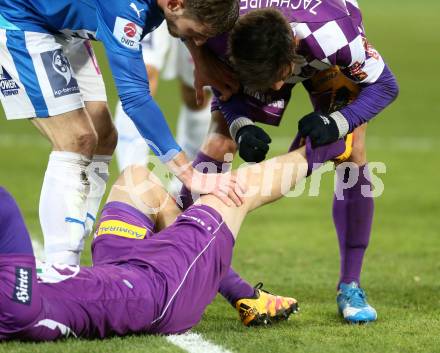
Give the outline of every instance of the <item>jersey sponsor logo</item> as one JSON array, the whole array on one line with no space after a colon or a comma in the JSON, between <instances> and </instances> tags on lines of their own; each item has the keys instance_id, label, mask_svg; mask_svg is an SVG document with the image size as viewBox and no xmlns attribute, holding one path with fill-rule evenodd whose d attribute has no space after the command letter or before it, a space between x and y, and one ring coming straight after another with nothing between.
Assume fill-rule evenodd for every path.
<instances>
[{"instance_id":1,"label":"jersey sponsor logo","mask_svg":"<svg viewBox=\"0 0 440 353\"><path fill-rule=\"evenodd\" d=\"M32 297L32 269L24 267L15 267L15 274L16 278L13 296L14 301L21 304L30 305Z\"/></svg>"},{"instance_id":2,"label":"jersey sponsor logo","mask_svg":"<svg viewBox=\"0 0 440 353\"><path fill-rule=\"evenodd\" d=\"M298 9L306 10L313 15L318 15L317 11L319 7L322 3L322 0L240 0L240 10L255 9L265 8L272 7L276 7L289 8L295 10L300 10Z\"/></svg>"},{"instance_id":3,"label":"jersey sponsor logo","mask_svg":"<svg viewBox=\"0 0 440 353\"><path fill-rule=\"evenodd\" d=\"M55 98L77 93L79 93L79 87L76 79L72 76L72 72L70 64L67 58L60 48L55 50L41 53L41 57Z\"/></svg>"},{"instance_id":4,"label":"jersey sponsor logo","mask_svg":"<svg viewBox=\"0 0 440 353\"><path fill-rule=\"evenodd\" d=\"M134 23L127 23L124 28L124 32L127 37L132 38L136 35L137 31L136 26Z\"/></svg>"},{"instance_id":5,"label":"jersey sponsor logo","mask_svg":"<svg viewBox=\"0 0 440 353\"><path fill-rule=\"evenodd\" d=\"M141 38L142 28L133 22L129 20L119 17L117 17L115 23L113 34L120 44L128 48L133 49L139 49L139 42Z\"/></svg>"},{"instance_id":6,"label":"jersey sponsor logo","mask_svg":"<svg viewBox=\"0 0 440 353\"><path fill-rule=\"evenodd\" d=\"M1 66L0 67L0 90L4 97L13 96L13 95L17 95L19 92L20 87L18 85L15 80L13 80L9 73Z\"/></svg>"},{"instance_id":7,"label":"jersey sponsor logo","mask_svg":"<svg viewBox=\"0 0 440 353\"><path fill-rule=\"evenodd\" d=\"M148 233L146 228L136 226L122 221L116 220L107 220L109 221L104 221L100 224L98 229L96 232L96 237L103 235L114 235L126 238L133 239L144 239Z\"/></svg>"}]
</instances>

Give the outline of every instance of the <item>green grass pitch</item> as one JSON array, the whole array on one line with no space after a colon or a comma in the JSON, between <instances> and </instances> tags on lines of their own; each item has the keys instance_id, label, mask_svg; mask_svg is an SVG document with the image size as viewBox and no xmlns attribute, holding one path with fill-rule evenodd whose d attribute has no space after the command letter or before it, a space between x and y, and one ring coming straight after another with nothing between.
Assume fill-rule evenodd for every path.
<instances>
[{"instance_id":1,"label":"green grass pitch","mask_svg":"<svg viewBox=\"0 0 440 353\"><path fill-rule=\"evenodd\" d=\"M372 238L366 255L362 280L371 304L377 309L379 317L376 323L360 326L345 325L336 313L335 288L338 275L338 247L331 216L333 177L329 174L324 176L320 196L285 199L262 209L249 216L242 229L234 254L233 266L252 283L263 281L268 289L277 293L294 296L301 302L301 312L289 321L273 327L247 329L238 321L236 312L219 296L208 308L201 322L194 330L210 341L234 352L440 352L440 222L439 153L440 147L438 69L440 53L438 26L439 3L435 1L360 0L369 39L383 55L398 78L401 90L398 100L370 124L368 135L368 160L386 162L387 172L382 178L385 185L384 194L376 200L376 209ZM38 198L50 147L27 121L7 122L0 117L0 185L6 186L17 199L33 237L42 240L38 219ZM0 352L76 352L131 352L180 352L178 348L161 337L132 336L123 338L89 341L71 339L54 343L35 344L14 342L0 344ZM285 151L291 138L295 135L297 120L312 109L301 87L296 87L288 113L280 128L268 128L274 139L271 155ZM159 88L158 101L173 127L178 112L177 84L164 82ZM104 58L101 65L105 73L110 105L114 107L116 95ZM84 264L90 264L90 250L83 255ZM111 181L116 177L117 171L113 162ZM97 45L100 58L103 53Z\"/></svg>"}]
</instances>

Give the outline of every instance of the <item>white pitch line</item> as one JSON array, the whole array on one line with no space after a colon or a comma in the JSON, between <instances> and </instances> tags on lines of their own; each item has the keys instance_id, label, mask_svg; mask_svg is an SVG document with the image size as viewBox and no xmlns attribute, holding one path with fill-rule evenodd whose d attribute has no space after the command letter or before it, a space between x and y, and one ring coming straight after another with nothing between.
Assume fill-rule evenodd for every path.
<instances>
[{"instance_id":1,"label":"white pitch line","mask_svg":"<svg viewBox=\"0 0 440 353\"><path fill-rule=\"evenodd\" d=\"M165 337L167 341L190 353L232 353L232 352L224 348L206 340L198 333L189 332L184 334L178 335L171 335Z\"/></svg>"}]
</instances>

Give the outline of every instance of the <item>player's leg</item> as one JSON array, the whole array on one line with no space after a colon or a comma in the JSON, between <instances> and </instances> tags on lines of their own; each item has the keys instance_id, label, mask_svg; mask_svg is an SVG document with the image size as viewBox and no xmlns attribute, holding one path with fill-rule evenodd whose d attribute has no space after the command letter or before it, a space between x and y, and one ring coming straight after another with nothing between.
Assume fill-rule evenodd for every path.
<instances>
[{"instance_id":1,"label":"player's leg","mask_svg":"<svg viewBox=\"0 0 440 353\"><path fill-rule=\"evenodd\" d=\"M96 148L93 152L91 163L88 168L88 178L90 185L90 189L87 200L86 234L89 234L92 229L106 186L109 176L109 165L117 143L117 133L112 121L110 112L108 108L105 87L101 73L92 47L90 41L79 39L72 39L63 47L69 60L79 86L82 99L85 103L85 107L97 136L97 144Z\"/></svg>"},{"instance_id":2,"label":"player's leg","mask_svg":"<svg viewBox=\"0 0 440 353\"><path fill-rule=\"evenodd\" d=\"M121 173L119 177L113 185L108 197L107 203L116 202L124 203L137 209L153 221L155 231L159 231L165 228L174 222L176 218L181 212L175 201L166 190L160 178L143 166L133 165L128 167Z\"/></svg>"},{"instance_id":3,"label":"player's leg","mask_svg":"<svg viewBox=\"0 0 440 353\"><path fill-rule=\"evenodd\" d=\"M145 141L140 134L133 122L123 110L121 102L118 100L115 111L115 125L118 132L118 143L115 151L118 169L121 172L127 167L134 164L147 166L149 148Z\"/></svg>"},{"instance_id":4,"label":"player's leg","mask_svg":"<svg viewBox=\"0 0 440 353\"><path fill-rule=\"evenodd\" d=\"M51 143L53 151L50 156L43 184L40 201L40 219L45 240L46 261L73 264L78 264L85 237L88 233L86 225L88 210L88 198L90 194L89 168L98 143L98 136L89 113L84 106L84 97L90 98L101 93L102 81L99 88L96 84L96 77L87 76L88 70L95 70L92 54L84 46L84 41L75 40L68 42L62 37L45 34L26 32L23 39L26 44L28 55L20 54L30 60L34 70L35 82L27 82L31 78L21 75L22 83L31 100L40 102L39 110L32 116L32 122ZM21 57L18 51L13 47L14 56ZM42 41L46 46L41 46Z\"/></svg>"},{"instance_id":5,"label":"player's leg","mask_svg":"<svg viewBox=\"0 0 440 353\"><path fill-rule=\"evenodd\" d=\"M192 161L199 150L208 131L211 117L211 108L210 110L211 95L209 91L205 92L204 102L198 106L196 99L196 93L194 87L194 63L190 53L185 44L179 40L173 39L177 41L177 75L179 79L182 102L181 108L179 114L176 138L180 145Z\"/></svg>"},{"instance_id":6,"label":"player's leg","mask_svg":"<svg viewBox=\"0 0 440 353\"><path fill-rule=\"evenodd\" d=\"M140 134L133 122L123 110L121 102L118 101L115 112L115 124L118 131L118 143L116 149L116 154L119 172L123 170L127 167L134 164L146 166L147 165L149 148L145 141ZM151 93L154 97L156 93L159 79L159 72L157 68L147 64L147 69Z\"/></svg>"},{"instance_id":7,"label":"player's leg","mask_svg":"<svg viewBox=\"0 0 440 353\"><path fill-rule=\"evenodd\" d=\"M52 152L50 156L43 183L40 200L40 221L44 236L46 261L52 263L58 263L79 264L80 254L83 249L83 241L87 233L85 224L88 210L87 200L90 190L90 184L88 178L88 170L97 141L96 133L85 108L77 110L48 118L35 118L31 120L52 144Z\"/></svg>"},{"instance_id":8,"label":"player's leg","mask_svg":"<svg viewBox=\"0 0 440 353\"><path fill-rule=\"evenodd\" d=\"M357 305L362 302L363 310L345 310L346 313L356 312L353 314L344 315L348 321L373 321L376 317L376 311L366 303L363 293L360 289L349 289L359 285L363 257L369 241L374 208L373 199L368 195L362 195L363 185L371 187L368 170L365 146L366 123L353 131L353 146L351 155L347 161L353 163L353 167L346 170L337 170L337 181L333 206L333 217L338 237L340 252L340 276L338 290L342 282L352 296L347 300L338 300L338 305L342 313L342 306L351 301ZM340 109L355 99L359 92L359 87L345 77L336 66L328 70L320 72L305 84L316 110L331 112ZM353 185L350 181L358 175L357 179Z\"/></svg>"},{"instance_id":9,"label":"player's leg","mask_svg":"<svg viewBox=\"0 0 440 353\"><path fill-rule=\"evenodd\" d=\"M20 212L13 198L5 189L0 187L0 340L13 338L21 331L26 328L36 320L42 309L39 290L36 277L35 260L29 235Z\"/></svg>"},{"instance_id":10,"label":"player's leg","mask_svg":"<svg viewBox=\"0 0 440 353\"><path fill-rule=\"evenodd\" d=\"M245 201L243 205L237 208L232 208L220 205L221 201L212 195L205 195L201 197L200 202L214 208L221 214L224 221L236 237L246 214L257 208L265 204L270 203L280 198L289 191L300 181L311 174L314 169L328 161L333 160L344 152L348 147L345 140L340 140L328 145L316 147L312 147L308 138L305 145L286 154L272 158L261 163L251 165L241 168L236 171L238 178L246 181L247 192L244 196Z\"/></svg>"},{"instance_id":11,"label":"player's leg","mask_svg":"<svg viewBox=\"0 0 440 353\"><path fill-rule=\"evenodd\" d=\"M372 196L372 186L367 161L365 143L367 125L363 124L354 131L353 148L352 156L348 160L354 164L349 168L337 170L337 183L333 206L333 217L338 237L340 250L341 262L337 301L339 310L346 320L350 322L365 322L377 320L377 311L368 304L364 290L360 286L360 277L364 255L369 243L374 211L374 200ZM356 178L355 183L351 183L352 178Z\"/></svg>"},{"instance_id":12,"label":"player's leg","mask_svg":"<svg viewBox=\"0 0 440 353\"><path fill-rule=\"evenodd\" d=\"M116 149L116 154L119 171L123 170L128 166L133 164L146 165L148 160L148 153L149 149L147 144L140 134L132 121L123 110L121 102L118 101L115 112L115 122L118 132L118 143ZM149 81L150 94L154 97L157 92L160 72L164 64L165 58L169 45L169 36L165 23L153 32L145 36L141 43L144 61L145 62Z\"/></svg>"}]
</instances>

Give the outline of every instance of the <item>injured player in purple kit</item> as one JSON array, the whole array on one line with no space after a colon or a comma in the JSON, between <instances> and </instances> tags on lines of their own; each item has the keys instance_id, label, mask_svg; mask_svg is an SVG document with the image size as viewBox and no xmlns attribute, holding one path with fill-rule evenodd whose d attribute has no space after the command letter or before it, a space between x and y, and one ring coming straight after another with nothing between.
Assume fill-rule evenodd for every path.
<instances>
[{"instance_id":1,"label":"injured player in purple kit","mask_svg":"<svg viewBox=\"0 0 440 353\"><path fill-rule=\"evenodd\" d=\"M212 194L201 197L199 203L181 213L154 175L143 167L130 167L122 174L113 187L99 223L92 246L93 267L52 265L45 278L37 279L35 261L29 236L19 211L13 199L4 189L0 189L0 308L0 340L12 339L46 341L69 336L89 338L135 333L168 334L185 332L198 323L206 307L217 294L220 281L230 268L233 247L241 225L247 213L263 205L279 199L299 181L311 173L318 164L335 158L348 149L343 139L327 146L314 148L307 138L306 145L294 151L262 163L240 169L237 174L253 192L243 196L244 202L241 207L228 207ZM275 168L270 183L264 176L264 170L269 168L268 162L290 167L290 178L286 178L283 168Z\"/></svg>"}]
</instances>

